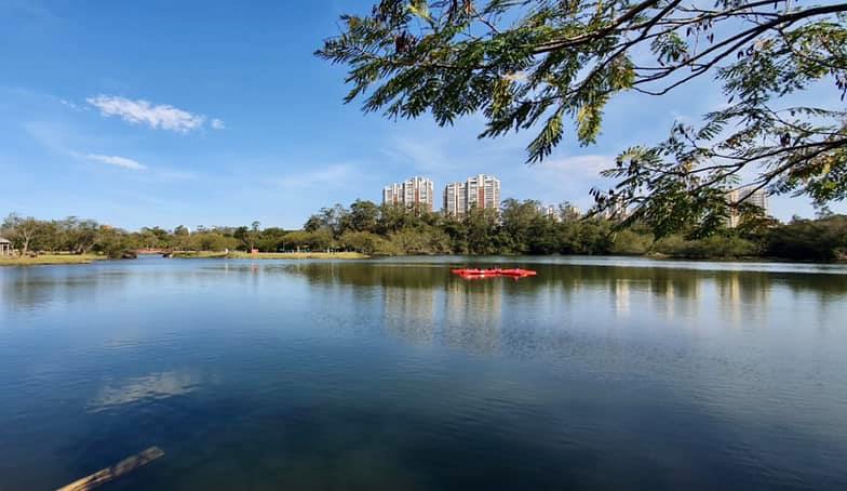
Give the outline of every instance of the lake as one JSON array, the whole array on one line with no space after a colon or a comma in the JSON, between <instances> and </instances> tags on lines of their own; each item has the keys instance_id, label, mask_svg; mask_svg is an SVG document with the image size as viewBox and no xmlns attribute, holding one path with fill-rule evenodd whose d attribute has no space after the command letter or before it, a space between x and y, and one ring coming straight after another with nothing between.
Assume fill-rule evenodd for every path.
<instances>
[{"instance_id":1,"label":"lake","mask_svg":"<svg viewBox=\"0 0 847 491\"><path fill-rule=\"evenodd\" d=\"M90 265L0 269L0 490L55 489L155 445L166 455L102 488L108 490L266 489L517 490L656 490L847 489L847 266L682 262L618 258L466 258L452 257L340 262L314 262L143 259ZM450 268L473 262L531 267L539 276L518 281L503 278L468 281L450 274Z\"/></svg>"}]
</instances>

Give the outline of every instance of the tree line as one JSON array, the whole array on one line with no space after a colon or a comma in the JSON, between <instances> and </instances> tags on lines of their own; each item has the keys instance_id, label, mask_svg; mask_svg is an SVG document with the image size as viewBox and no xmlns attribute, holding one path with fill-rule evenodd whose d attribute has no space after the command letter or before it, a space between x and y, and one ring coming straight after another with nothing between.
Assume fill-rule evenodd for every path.
<instances>
[{"instance_id":1,"label":"tree line","mask_svg":"<svg viewBox=\"0 0 847 491\"><path fill-rule=\"evenodd\" d=\"M538 201L506 199L498 212L491 209L473 209L462 218L435 213L412 213L398 206L378 206L372 202L357 200L348 208L338 205L324 209L308 218L303 230L291 236L306 245L347 249L371 255L420 254L637 255L660 255L683 258L722 258L763 257L807 261L831 261L847 259L847 216L833 214L825 209L813 220L794 217L787 225L755 213L744 214L738 227L721 226L705 236L697 225L673 234L658 233L644 221L620 222L618 218L609 219L599 215L580 216L568 202L564 203L550 216Z\"/></svg>"},{"instance_id":2,"label":"tree line","mask_svg":"<svg viewBox=\"0 0 847 491\"><path fill-rule=\"evenodd\" d=\"M437 213L412 213L399 206L378 205L370 201L356 200L348 208L339 204L325 208L309 217L301 230L286 230L276 227L262 228L260 222L238 227L196 227L193 231L183 225L170 230L159 227L148 227L132 232L73 217L60 220L40 220L15 214L9 215L0 227L0 235L9 239L20 253L93 253L119 257L128 251L147 250L292 252L297 251L354 251L369 255L433 254L628 255L660 255L689 258L767 257L811 261L831 261L847 259L847 216L823 213L815 219L794 218L786 225L765 217L748 217L736 228L721 227L707 236L698 235L698 229L659 237L646 223L637 222L623 226L619 222L598 216L578 216L566 202L551 216L535 201L506 199L499 212L489 209L474 209L461 218Z\"/></svg>"}]
</instances>

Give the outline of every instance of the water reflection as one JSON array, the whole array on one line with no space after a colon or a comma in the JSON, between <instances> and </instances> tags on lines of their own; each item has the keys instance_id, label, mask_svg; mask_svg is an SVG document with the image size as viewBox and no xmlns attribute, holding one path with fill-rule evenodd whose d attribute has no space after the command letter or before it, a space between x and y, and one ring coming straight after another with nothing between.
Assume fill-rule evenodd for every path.
<instances>
[{"instance_id":1,"label":"water reflection","mask_svg":"<svg viewBox=\"0 0 847 491\"><path fill-rule=\"evenodd\" d=\"M469 281L452 276L445 290L445 306L444 338L447 345L476 353L493 353L499 351L503 311L503 291L505 283L514 281L504 278L500 278L493 281Z\"/></svg>"},{"instance_id":2,"label":"water reflection","mask_svg":"<svg viewBox=\"0 0 847 491\"><path fill-rule=\"evenodd\" d=\"M48 307L52 305L64 305L90 301L92 297L103 291L122 288L128 275L122 273L112 274L92 274L88 271L81 270L79 266L71 267L46 267L0 268L0 312L4 309L17 310L34 310Z\"/></svg>"},{"instance_id":3,"label":"water reflection","mask_svg":"<svg viewBox=\"0 0 847 491\"><path fill-rule=\"evenodd\" d=\"M536 264L531 266L540 272L537 277L518 282L503 278L481 281L467 281L449 274L449 267L436 264L337 264L305 263L282 267L279 271L306 277L310 283L380 289L382 293L385 329L411 343L420 344L441 343L477 353L496 353L502 349L503 310L523 310L527 301L539 316L592 317L596 325L612 325L629 320L651 318L667 325L693 329L707 328L715 322L734 328L767 326L770 312L788 297L795 299L813 296L821 303L842 302L847 291L847 275L751 271L677 269L618 266ZM832 319L820 319L825 324Z\"/></svg>"},{"instance_id":4,"label":"water reflection","mask_svg":"<svg viewBox=\"0 0 847 491\"><path fill-rule=\"evenodd\" d=\"M387 331L396 336L416 344L429 344L433 342L435 336L436 322L436 289L424 289L402 288L395 286L386 286L383 293L384 324Z\"/></svg>"},{"instance_id":5,"label":"water reflection","mask_svg":"<svg viewBox=\"0 0 847 491\"><path fill-rule=\"evenodd\" d=\"M843 455L847 449L847 373L844 369L847 304L847 275L781 265L774 271L722 265L675 268L644 261L507 258L501 261L538 270L538 277L522 280L465 281L449 273L454 257L346 263L146 260L81 268L0 269L0 441L16 443L0 448L0 488L51 489L151 445L163 446L170 460L118 485L125 489L302 489L358 487L365 489L732 489L844 489Z\"/></svg>"},{"instance_id":6,"label":"water reflection","mask_svg":"<svg viewBox=\"0 0 847 491\"><path fill-rule=\"evenodd\" d=\"M105 411L129 404L146 401L157 400L188 394L197 389L200 381L196 376L185 372L162 372L140 377L128 379L114 385L110 384L103 387L89 404L89 411L94 412Z\"/></svg>"},{"instance_id":7,"label":"water reflection","mask_svg":"<svg viewBox=\"0 0 847 491\"><path fill-rule=\"evenodd\" d=\"M612 290L612 299L613 297L616 312L619 316L624 317L629 313L630 305L630 290L629 288L630 284L629 280L623 279L619 279L614 282L614 286Z\"/></svg>"}]
</instances>

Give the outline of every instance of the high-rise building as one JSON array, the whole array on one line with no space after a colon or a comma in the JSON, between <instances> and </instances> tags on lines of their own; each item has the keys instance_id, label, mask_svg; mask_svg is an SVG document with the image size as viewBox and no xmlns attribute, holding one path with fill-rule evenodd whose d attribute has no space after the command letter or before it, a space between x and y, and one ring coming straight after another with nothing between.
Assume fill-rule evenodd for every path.
<instances>
[{"instance_id":1,"label":"high-rise building","mask_svg":"<svg viewBox=\"0 0 847 491\"><path fill-rule=\"evenodd\" d=\"M481 174L469 178L464 182L448 184L445 188L444 195L444 205L443 210L446 215L463 216L474 208L499 210L500 204L500 181L492 176Z\"/></svg>"},{"instance_id":2,"label":"high-rise building","mask_svg":"<svg viewBox=\"0 0 847 491\"><path fill-rule=\"evenodd\" d=\"M468 210L474 208L499 210L500 206L500 181L495 177L482 174L471 177L467 180L467 194Z\"/></svg>"},{"instance_id":3,"label":"high-rise building","mask_svg":"<svg viewBox=\"0 0 847 491\"><path fill-rule=\"evenodd\" d=\"M416 176L407 180L402 183L397 183L387 186L383 190L383 203L391 205L402 205L407 209L416 213L427 212L433 212L434 196L434 185L431 179Z\"/></svg>"},{"instance_id":4,"label":"high-rise building","mask_svg":"<svg viewBox=\"0 0 847 491\"><path fill-rule=\"evenodd\" d=\"M608 220L617 220L622 221L629 217L629 210L627 204L622 196L619 196L610 203L607 206L603 211L602 216Z\"/></svg>"},{"instance_id":5,"label":"high-rise building","mask_svg":"<svg viewBox=\"0 0 847 491\"><path fill-rule=\"evenodd\" d=\"M432 180L421 177L413 177L403 183L404 203L406 206L413 209L417 212L432 212L434 203L434 185Z\"/></svg>"},{"instance_id":6,"label":"high-rise building","mask_svg":"<svg viewBox=\"0 0 847 491\"><path fill-rule=\"evenodd\" d=\"M545 217L553 220L557 222L561 221L561 215L558 209L553 205L542 205L540 204L536 207L539 214Z\"/></svg>"},{"instance_id":7,"label":"high-rise building","mask_svg":"<svg viewBox=\"0 0 847 491\"><path fill-rule=\"evenodd\" d=\"M582 215L582 211L579 207L574 205L570 203L564 203L560 208L561 218L566 221L575 220L579 219Z\"/></svg>"},{"instance_id":8,"label":"high-rise building","mask_svg":"<svg viewBox=\"0 0 847 491\"><path fill-rule=\"evenodd\" d=\"M761 209L766 214L768 210L768 195L764 190L760 189L748 193L747 202Z\"/></svg>"},{"instance_id":9,"label":"high-rise building","mask_svg":"<svg viewBox=\"0 0 847 491\"><path fill-rule=\"evenodd\" d=\"M467 209L467 187L465 183L458 182L449 184L445 187L443 199L443 212L447 215L458 217L464 216Z\"/></svg>"},{"instance_id":10,"label":"high-rise building","mask_svg":"<svg viewBox=\"0 0 847 491\"><path fill-rule=\"evenodd\" d=\"M762 189L757 189L747 186L727 192L726 197L727 202L734 207L730 211L729 219L727 224L729 228L734 228L738 226L741 220L741 215L734 206L740 203L752 205L761 209L763 214L767 215L768 209L768 195L766 191Z\"/></svg>"},{"instance_id":11,"label":"high-rise building","mask_svg":"<svg viewBox=\"0 0 847 491\"><path fill-rule=\"evenodd\" d=\"M403 203L403 186L400 184L392 184L383 188L383 204L392 205L398 205Z\"/></svg>"}]
</instances>

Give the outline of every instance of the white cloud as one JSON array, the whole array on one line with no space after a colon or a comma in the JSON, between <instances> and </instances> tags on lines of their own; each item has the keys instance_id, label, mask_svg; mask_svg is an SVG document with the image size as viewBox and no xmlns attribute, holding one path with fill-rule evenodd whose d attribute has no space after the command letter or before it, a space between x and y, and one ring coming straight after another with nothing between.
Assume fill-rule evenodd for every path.
<instances>
[{"instance_id":1,"label":"white cloud","mask_svg":"<svg viewBox=\"0 0 847 491\"><path fill-rule=\"evenodd\" d=\"M221 130L225 129L225 124L223 120L217 118L213 118L210 122L210 127L211 125L212 129Z\"/></svg>"},{"instance_id":2,"label":"white cloud","mask_svg":"<svg viewBox=\"0 0 847 491\"><path fill-rule=\"evenodd\" d=\"M169 105L154 105L144 99L132 100L117 96L100 95L85 99L89 104L99 109L103 116L117 116L125 121L135 124L145 124L154 129L162 129L181 133L185 133L202 128L207 120L207 116L195 114ZM216 129L222 129L224 122L218 119L212 119L212 127Z\"/></svg>"},{"instance_id":3,"label":"white cloud","mask_svg":"<svg viewBox=\"0 0 847 491\"><path fill-rule=\"evenodd\" d=\"M70 132L63 125L36 121L26 123L22 126L28 135L34 140L47 149L58 154L68 156L78 160L87 160L134 171L147 171L148 167L132 159L119 156L88 153L83 153L73 150L74 147L101 147L109 143L98 139L81 139Z\"/></svg>"},{"instance_id":4,"label":"white cloud","mask_svg":"<svg viewBox=\"0 0 847 491\"><path fill-rule=\"evenodd\" d=\"M63 105L75 111L84 111L89 110L87 109L89 108L80 106L70 101L63 99L59 99L59 102Z\"/></svg>"},{"instance_id":5,"label":"white cloud","mask_svg":"<svg viewBox=\"0 0 847 491\"><path fill-rule=\"evenodd\" d=\"M92 154L88 154L84 156L86 159L130 170L139 171L147 170L146 166L134 160L128 158L117 156L112 156Z\"/></svg>"}]
</instances>

